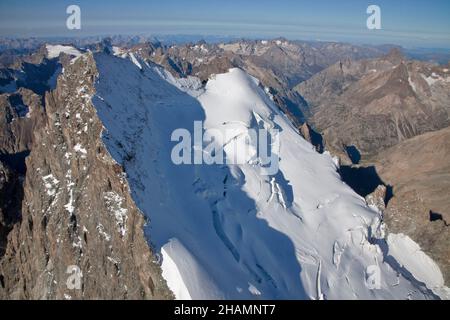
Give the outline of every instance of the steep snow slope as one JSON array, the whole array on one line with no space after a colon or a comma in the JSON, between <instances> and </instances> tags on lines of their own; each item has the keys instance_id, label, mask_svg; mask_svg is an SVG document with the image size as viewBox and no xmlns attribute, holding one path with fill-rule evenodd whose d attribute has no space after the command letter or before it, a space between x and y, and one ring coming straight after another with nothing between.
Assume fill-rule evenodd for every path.
<instances>
[{"instance_id":1,"label":"steep snow slope","mask_svg":"<svg viewBox=\"0 0 450 320\"><path fill-rule=\"evenodd\" d=\"M135 57L132 61L101 53L95 55L99 75L93 102L105 127L104 140L115 160L124 166L137 205L150 220L146 232L153 245L161 252L163 274L177 298L206 299L219 298L254 299L327 299L432 298L436 297L391 258L386 260L386 242L379 240L384 246L373 245L368 241L379 233L379 215L367 207L363 199L342 182L336 170L336 163L329 154L319 154L302 138L259 87L258 81L237 68L216 76L203 89L195 78L178 81L165 72ZM204 129L235 132L236 148L225 148L228 157L241 148L256 150L256 144L247 133L250 128L274 128L280 130L279 171L272 175L263 175L257 161L239 165L175 165L171 159L172 148L178 143L170 141L173 130L181 128L194 132L194 121L204 121ZM365 283L374 265L380 268L380 289L370 290Z\"/></svg>"}]
</instances>

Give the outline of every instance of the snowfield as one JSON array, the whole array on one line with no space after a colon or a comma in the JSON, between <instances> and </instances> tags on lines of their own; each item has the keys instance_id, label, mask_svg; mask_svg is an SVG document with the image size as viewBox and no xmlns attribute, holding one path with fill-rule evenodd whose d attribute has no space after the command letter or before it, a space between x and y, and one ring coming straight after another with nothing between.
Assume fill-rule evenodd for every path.
<instances>
[{"instance_id":1,"label":"snowfield","mask_svg":"<svg viewBox=\"0 0 450 320\"><path fill-rule=\"evenodd\" d=\"M77 57L81 56L81 52L77 49L72 46L56 45L51 45L47 44L46 46L47 52L47 57L50 59L59 57L60 54L63 53Z\"/></svg>"},{"instance_id":2,"label":"snowfield","mask_svg":"<svg viewBox=\"0 0 450 320\"><path fill-rule=\"evenodd\" d=\"M430 262L410 243L393 238L389 241L374 239L380 226L380 218L377 212L369 208L363 199L341 180L335 160L328 153L320 154L303 138L274 104L256 79L239 69L231 69L228 73L215 75L203 88L195 78L177 80L160 68L145 62L137 56L119 57L98 52L95 57L99 74L93 103L104 126L103 139L113 158L125 168L133 197L137 205L150 220L144 232L162 258L163 276L178 299L435 299L438 293L445 296L439 268L430 268ZM171 160L171 151L175 144L170 138L174 129L183 128L193 131L194 121L203 121L205 130L236 130L236 139L241 139L237 149L224 149L228 157L240 152L239 145L256 149L256 144L246 134L249 129L274 128L280 130L279 171L272 175L263 175L257 163L237 165L175 165ZM405 256L406 248L413 248L420 259L415 259L413 266Z\"/></svg>"}]
</instances>

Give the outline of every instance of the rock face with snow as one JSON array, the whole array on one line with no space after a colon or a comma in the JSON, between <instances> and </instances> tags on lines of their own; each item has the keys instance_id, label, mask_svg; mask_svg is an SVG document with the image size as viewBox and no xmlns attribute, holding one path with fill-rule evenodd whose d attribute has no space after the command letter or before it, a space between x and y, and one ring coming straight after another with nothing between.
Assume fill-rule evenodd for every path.
<instances>
[{"instance_id":1,"label":"rock face with snow","mask_svg":"<svg viewBox=\"0 0 450 320\"><path fill-rule=\"evenodd\" d=\"M372 207L377 209L383 214L386 208L385 206L386 198L386 194L387 190L386 186L382 185L379 185L375 190L374 192L370 194L365 197L367 204Z\"/></svg>"},{"instance_id":2,"label":"rock face with snow","mask_svg":"<svg viewBox=\"0 0 450 320\"><path fill-rule=\"evenodd\" d=\"M95 64L91 56L86 55L65 65L65 72L59 76L57 88L45 95L45 124L35 130L30 154L26 159L26 172L23 183L23 198L21 202L20 221L16 221L7 235L7 245L0 261L0 273L1 279L0 298L65 299L126 298L130 299L149 298L170 298L171 294L162 279L157 261L143 235L144 218L132 200L122 167L113 160L100 139L103 128L90 101L94 93L94 83L97 74ZM80 276L79 286L72 276Z\"/></svg>"}]
</instances>

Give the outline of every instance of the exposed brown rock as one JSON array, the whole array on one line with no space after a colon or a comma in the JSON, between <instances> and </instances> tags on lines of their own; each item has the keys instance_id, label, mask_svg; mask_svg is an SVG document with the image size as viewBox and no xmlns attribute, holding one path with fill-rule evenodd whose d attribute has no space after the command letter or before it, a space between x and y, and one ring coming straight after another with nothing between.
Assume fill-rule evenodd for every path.
<instances>
[{"instance_id":1,"label":"exposed brown rock","mask_svg":"<svg viewBox=\"0 0 450 320\"><path fill-rule=\"evenodd\" d=\"M305 122L305 123L300 126L299 130L304 139L311 143L316 149L319 152L323 152L324 147L323 144L322 136L313 130L309 124Z\"/></svg>"},{"instance_id":2,"label":"exposed brown rock","mask_svg":"<svg viewBox=\"0 0 450 320\"><path fill-rule=\"evenodd\" d=\"M422 250L428 254L439 266L447 286L450 282L450 251L449 247L450 231L448 226L443 220L435 221L430 221L430 212L429 208L424 202L420 194L414 190L403 192L391 199L385 212L384 218L389 232L406 234L419 244Z\"/></svg>"},{"instance_id":3,"label":"exposed brown rock","mask_svg":"<svg viewBox=\"0 0 450 320\"><path fill-rule=\"evenodd\" d=\"M0 146L0 153L8 153L10 154L19 153L30 149L32 142L33 133L38 127L42 125L44 108L43 108L40 96L27 89L21 88L15 93L0 95Z\"/></svg>"},{"instance_id":4,"label":"exposed brown rock","mask_svg":"<svg viewBox=\"0 0 450 320\"><path fill-rule=\"evenodd\" d=\"M18 174L12 170L6 165L0 161L0 234L0 260L4 253L6 248L8 235L15 223L20 220L20 210L21 200L23 196L22 183L19 174Z\"/></svg>"},{"instance_id":5,"label":"exposed brown rock","mask_svg":"<svg viewBox=\"0 0 450 320\"><path fill-rule=\"evenodd\" d=\"M386 208L385 203L386 198L387 190L386 186L382 185L379 185L375 190L375 191L365 197L366 202L369 206L376 207L383 214Z\"/></svg>"},{"instance_id":6,"label":"exposed brown rock","mask_svg":"<svg viewBox=\"0 0 450 320\"><path fill-rule=\"evenodd\" d=\"M300 126L300 132L304 139L308 141L309 142L311 142L311 136L309 124L305 123L304 124Z\"/></svg>"},{"instance_id":7,"label":"exposed brown rock","mask_svg":"<svg viewBox=\"0 0 450 320\"><path fill-rule=\"evenodd\" d=\"M447 128L415 137L386 150L380 153L374 160L377 166L379 175L385 182L394 186L394 196L400 196L414 190L419 193L427 209L427 215L430 210L442 214L444 220L450 223L450 127Z\"/></svg>"},{"instance_id":8,"label":"exposed brown rock","mask_svg":"<svg viewBox=\"0 0 450 320\"><path fill-rule=\"evenodd\" d=\"M45 125L35 130L31 153L26 160L26 172L22 205L22 221L15 224L8 236L6 251L0 262L0 274L3 282L0 288L0 298L21 299L118 299L173 298L161 275L160 269L143 233L144 218L133 202L123 171L112 159L102 142L101 135L103 128L90 101L90 97L94 92L93 82L97 74L92 56L78 58L73 64L65 64L65 72L59 77L57 89L45 95ZM72 265L78 267L82 273L81 289L71 289L67 285Z\"/></svg>"},{"instance_id":9,"label":"exposed brown rock","mask_svg":"<svg viewBox=\"0 0 450 320\"><path fill-rule=\"evenodd\" d=\"M447 284L450 283L450 230L449 226L450 216L450 127L438 131L424 134L408 140L384 151L378 155L375 160L379 173L382 179L393 186L394 198L388 203L385 218L390 230L394 232L403 232L419 243L424 251L430 254L440 267ZM438 219L432 219L434 214Z\"/></svg>"}]
</instances>

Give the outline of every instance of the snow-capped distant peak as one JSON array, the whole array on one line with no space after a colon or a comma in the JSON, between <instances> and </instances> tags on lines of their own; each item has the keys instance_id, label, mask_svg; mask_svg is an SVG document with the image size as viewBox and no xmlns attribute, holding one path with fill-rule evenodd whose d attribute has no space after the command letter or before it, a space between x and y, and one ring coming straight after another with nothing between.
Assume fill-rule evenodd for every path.
<instances>
[{"instance_id":1,"label":"snow-capped distant peak","mask_svg":"<svg viewBox=\"0 0 450 320\"><path fill-rule=\"evenodd\" d=\"M58 45L53 45L47 44L46 47L47 53L47 57L50 59L59 57L60 54L63 53L77 57L79 57L82 53L77 49L72 46Z\"/></svg>"}]
</instances>

